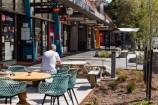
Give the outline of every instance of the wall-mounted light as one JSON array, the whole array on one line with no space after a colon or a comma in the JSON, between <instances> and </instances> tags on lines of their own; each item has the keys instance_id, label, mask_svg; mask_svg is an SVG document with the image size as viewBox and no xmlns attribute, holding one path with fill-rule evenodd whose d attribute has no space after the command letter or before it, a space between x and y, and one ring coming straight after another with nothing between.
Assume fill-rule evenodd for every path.
<instances>
[{"instance_id":1,"label":"wall-mounted light","mask_svg":"<svg viewBox=\"0 0 158 105\"><path fill-rule=\"evenodd\" d=\"M67 8L66 12L68 15L72 15L73 13L73 9L71 8Z\"/></svg>"}]
</instances>

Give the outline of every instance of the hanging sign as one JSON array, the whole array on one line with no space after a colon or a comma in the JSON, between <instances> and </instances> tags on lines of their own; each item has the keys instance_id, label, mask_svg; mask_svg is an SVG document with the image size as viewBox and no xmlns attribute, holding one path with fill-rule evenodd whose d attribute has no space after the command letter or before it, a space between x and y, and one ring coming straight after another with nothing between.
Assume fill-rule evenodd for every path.
<instances>
[{"instance_id":1,"label":"hanging sign","mask_svg":"<svg viewBox=\"0 0 158 105\"><path fill-rule=\"evenodd\" d=\"M62 5L57 2L37 2L35 3L30 3L31 6L57 6Z\"/></svg>"},{"instance_id":2,"label":"hanging sign","mask_svg":"<svg viewBox=\"0 0 158 105\"><path fill-rule=\"evenodd\" d=\"M66 8L64 7L58 7L56 8L36 8L34 9L34 13L54 13L52 12L56 13L60 13L64 12L65 13L66 12Z\"/></svg>"},{"instance_id":3,"label":"hanging sign","mask_svg":"<svg viewBox=\"0 0 158 105\"><path fill-rule=\"evenodd\" d=\"M67 17L61 16L60 19L60 21L67 21Z\"/></svg>"}]
</instances>

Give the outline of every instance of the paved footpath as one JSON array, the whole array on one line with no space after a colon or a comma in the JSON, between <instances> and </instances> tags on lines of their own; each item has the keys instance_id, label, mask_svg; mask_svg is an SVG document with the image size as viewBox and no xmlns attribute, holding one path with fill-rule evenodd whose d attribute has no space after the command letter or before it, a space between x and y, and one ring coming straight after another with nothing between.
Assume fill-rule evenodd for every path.
<instances>
[{"instance_id":1,"label":"paved footpath","mask_svg":"<svg viewBox=\"0 0 158 105\"><path fill-rule=\"evenodd\" d=\"M78 78L75 86L74 89L79 102L80 104L84 98L92 91L92 87L91 89L89 82L85 79ZM40 94L38 93L38 89L37 87L33 87L31 86L27 88L27 101L32 105L41 105L44 95L45 94ZM92 57L90 58L94 57L95 53L95 51L87 51L89 52L85 52L72 55L66 56L61 58L63 62L68 60L68 58L73 57ZM111 58L107 58L105 62L104 62L97 60L87 60L89 63L94 64L100 64L104 63L107 66L111 67ZM126 68L126 59L124 58L116 58L116 68L120 67L121 68ZM27 66L28 69L37 70L37 72L40 68L41 64L35 64L37 65ZM16 104L19 100L17 96L15 97L13 97L12 101L12 105L16 105ZM50 105L50 97L47 97L47 98L44 105ZM63 97L60 98L61 105L66 105L66 104ZM73 105L72 104L70 100L70 98L69 98L67 93L65 93L66 96L68 100L69 104L69 105ZM0 99L0 105L5 105L4 103L4 99ZM138 65L138 69L142 69L142 65ZM133 67L129 67L127 68L131 68ZM74 104L77 105L77 103ZM9 101L8 102L9 104Z\"/></svg>"},{"instance_id":2,"label":"paved footpath","mask_svg":"<svg viewBox=\"0 0 158 105\"><path fill-rule=\"evenodd\" d=\"M136 69L136 67L132 67L132 66L136 66L136 64L135 63L131 63L127 62L127 68L126 65L126 58L116 58L116 68L131 69ZM69 59L67 58L76 57L82 57L80 58L87 57L92 57L93 58L95 54L95 51L89 51L81 53L80 53L69 56L63 57L62 60L65 61ZM95 60L87 60L92 64L102 64L102 61L100 60L101 61ZM105 65L111 67L111 58L106 58L106 61L104 63ZM138 70L142 70L143 68L143 66L138 64L137 67ZM129 58L135 56L135 54L131 55L133 54L129 54L128 58L129 56Z\"/></svg>"}]
</instances>

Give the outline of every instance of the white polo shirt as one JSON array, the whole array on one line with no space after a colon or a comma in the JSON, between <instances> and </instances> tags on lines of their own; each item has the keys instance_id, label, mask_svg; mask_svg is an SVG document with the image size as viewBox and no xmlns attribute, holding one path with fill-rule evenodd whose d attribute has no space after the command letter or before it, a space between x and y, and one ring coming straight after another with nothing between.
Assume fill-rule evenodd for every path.
<instances>
[{"instance_id":1,"label":"white polo shirt","mask_svg":"<svg viewBox=\"0 0 158 105\"><path fill-rule=\"evenodd\" d=\"M41 69L42 70L46 72L47 73L52 73L53 74L57 72L55 66L56 68L56 62L59 61L60 61L60 57L58 53L52 50L51 50L44 52L42 60Z\"/></svg>"}]
</instances>

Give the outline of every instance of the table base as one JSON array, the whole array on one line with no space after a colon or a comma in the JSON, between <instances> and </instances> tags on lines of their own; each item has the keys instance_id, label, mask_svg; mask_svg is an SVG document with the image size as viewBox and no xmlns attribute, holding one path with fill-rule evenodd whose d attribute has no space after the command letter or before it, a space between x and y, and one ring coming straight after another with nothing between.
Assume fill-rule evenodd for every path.
<instances>
[{"instance_id":1,"label":"table base","mask_svg":"<svg viewBox=\"0 0 158 105\"><path fill-rule=\"evenodd\" d=\"M18 96L20 101L15 105L32 105L30 104L26 101L27 95L27 93L25 92L21 92L23 93L19 93Z\"/></svg>"}]
</instances>

